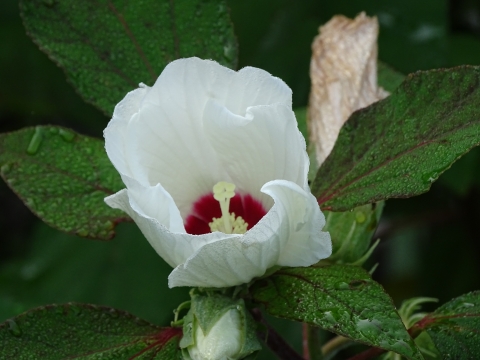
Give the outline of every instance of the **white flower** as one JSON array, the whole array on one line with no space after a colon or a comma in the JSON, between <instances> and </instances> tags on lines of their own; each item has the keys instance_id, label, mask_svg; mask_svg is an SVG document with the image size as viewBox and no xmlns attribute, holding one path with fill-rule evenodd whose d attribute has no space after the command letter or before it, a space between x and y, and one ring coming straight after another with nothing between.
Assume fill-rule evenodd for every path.
<instances>
[{"instance_id":1,"label":"white flower","mask_svg":"<svg viewBox=\"0 0 480 360\"><path fill-rule=\"evenodd\" d=\"M116 107L112 119L104 132L107 154L121 176L127 188L105 199L109 206L121 209L131 216L152 246L165 261L175 268L169 277L169 286L227 287L247 283L273 266L309 266L332 254L329 234L321 231L326 221L307 185L308 160L304 139L298 129L294 114L291 109L291 91L284 82L259 69L248 67L235 72L212 61L189 58L169 63L152 88L144 85L128 94Z\"/></svg>"}]
</instances>

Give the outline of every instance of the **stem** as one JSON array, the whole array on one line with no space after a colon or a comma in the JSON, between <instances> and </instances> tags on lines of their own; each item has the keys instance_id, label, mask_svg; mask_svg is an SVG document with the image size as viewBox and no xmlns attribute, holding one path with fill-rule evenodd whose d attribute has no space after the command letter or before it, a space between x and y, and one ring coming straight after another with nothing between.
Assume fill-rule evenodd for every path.
<instances>
[{"instance_id":1,"label":"stem","mask_svg":"<svg viewBox=\"0 0 480 360\"><path fill-rule=\"evenodd\" d=\"M307 359L305 352L306 349L310 360L322 360L324 359L321 345L322 341L321 336L321 331L319 327L306 324L303 324L306 337L303 338L307 340L307 350L304 346L304 357Z\"/></svg>"},{"instance_id":2,"label":"stem","mask_svg":"<svg viewBox=\"0 0 480 360\"><path fill-rule=\"evenodd\" d=\"M309 337L309 325L306 323L302 323L302 340L303 358L306 360L310 360Z\"/></svg>"},{"instance_id":3,"label":"stem","mask_svg":"<svg viewBox=\"0 0 480 360\"><path fill-rule=\"evenodd\" d=\"M284 360L304 360L271 326L267 323L263 316L261 312L258 308L251 309L251 313L254 319L263 326L264 329L257 329L257 335L272 351L279 359Z\"/></svg>"},{"instance_id":4,"label":"stem","mask_svg":"<svg viewBox=\"0 0 480 360\"><path fill-rule=\"evenodd\" d=\"M343 345L349 342L351 342L351 339L350 339L340 335L333 338L324 345L321 350L323 355L327 355L336 350Z\"/></svg>"}]
</instances>

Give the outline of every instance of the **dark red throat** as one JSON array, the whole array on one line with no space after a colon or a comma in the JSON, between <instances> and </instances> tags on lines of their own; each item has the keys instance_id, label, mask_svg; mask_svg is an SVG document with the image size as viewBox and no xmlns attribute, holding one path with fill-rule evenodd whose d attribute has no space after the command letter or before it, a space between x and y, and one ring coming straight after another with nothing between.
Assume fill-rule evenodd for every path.
<instances>
[{"instance_id":1,"label":"dark red throat","mask_svg":"<svg viewBox=\"0 0 480 360\"><path fill-rule=\"evenodd\" d=\"M211 232L209 224L214 218L220 218L221 214L220 205L218 201L214 199L212 192L199 198L193 205L192 212L187 218L185 222L185 228L187 233L195 235L199 235L209 233ZM229 211L235 213L236 217L241 216L248 225L248 229L252 228L266 213L266 212L262 204L250 195L235 194L234 198L231 198Z\"/></svg>"}]
</instances>

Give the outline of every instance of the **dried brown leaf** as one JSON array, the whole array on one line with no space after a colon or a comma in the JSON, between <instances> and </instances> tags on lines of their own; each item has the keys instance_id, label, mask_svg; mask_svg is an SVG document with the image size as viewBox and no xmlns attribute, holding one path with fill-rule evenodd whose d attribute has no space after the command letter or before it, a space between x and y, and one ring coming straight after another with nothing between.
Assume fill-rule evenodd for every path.
<instances>
[{"instance_id":1,"label":"dried brown leaf","mask_svg":"<svg viewBox=\"0 0 480 360\"><path fill-rule=\"evenodd\" d=\"M376 17L370 18L362 12L354 20L341 16L336 16L319 29L320 34L315 38L312 47L312 57L310 66L311 86L308 114L308 125L310 141L314 145L318 166L322 163L330 153L334 145L340 130L344 123L354 111L369 105L388 96L388 92L377 86L377 51L378 23Z\"/></svg>"}]
</instances>

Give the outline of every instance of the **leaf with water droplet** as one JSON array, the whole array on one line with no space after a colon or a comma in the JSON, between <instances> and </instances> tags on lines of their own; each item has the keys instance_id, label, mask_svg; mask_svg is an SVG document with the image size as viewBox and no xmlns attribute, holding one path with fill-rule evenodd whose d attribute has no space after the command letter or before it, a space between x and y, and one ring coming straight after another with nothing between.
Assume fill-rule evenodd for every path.
<instances>
[{"instance_id":1,"label":"leaf with water droplet","mask_svg":"<svg viewBox=\"0 0 480 360\"><path fill-rule=\"evenodd\" d=\"M430 336L438 350L444 359L459 360L468 360L477 359L480 353L480 291L476 291L457 297L441 306L414 325L415 331L426 330Z\"/></svg>"},{"instance_id":2,"label":"leaf with water droplet","mask_svg":"<svg viewBox=\"0 0 480 360\"><path fill-rule=\"evenodd\" d=\"M85 101L92 103L110 117L115 105L124 98L125 94L134 89L142 82L151 86L167 64L175 59L195 56L215 60L228 67L235 68L237 63L238 47L227 7L224 0L199 0L181 1L159 0L132 1L128 2L116 0L98 2L67 0L20 0L21 15L28 34L32 37L33 41L58 65L64 70L68 79ZM219 7L226 10L220 12Z\"/></svg>"},{"instance_id":3,"label":"leaf with water droplet","mask_svg":"<svg viewBox=\"0 0 480 360\"><path fill-rule=\"evenodd\" d=\"M118 174L107 157L102 140L80 135L70 130L52 126L38 126L11 133L0 134L0 163L1 175L6 182L20 197L30 209L48 224L60 230L91 238L107 239L114 236L114 224L130 219L122 212L112 209L105 204L103 199L124 187Z\"/></svg>"},{"instance_id":4,"label":"leaf with water droplet","mask_svg":"<svg viewBox=\"0 0 480 360\"><path fill-rule=\"evenodd\" d=\"M414 196L428 191L433 182L458 159L473 147L480 144L480 114L477 107L480 102L480 67L463 66L458 68L423 71L412 74L387 98L352 114L342 129L332 152L319 169L312 184L312 192L317 198L323 209L338 211L345 211L361 205L391 198L402 198Z\"/></svg>"},{"instance_id":5,"label":"leaf with water droplet","mask_svg":"<svg viewBox=\"0 0 480 360\"><path fill-rule=\"evenodd\" d=\"M282 269L265 279L257 281L251 288L251 293L254 301L264 305L267 312L274 316L315 325L365 344L396 352L410 359L422 359L420 352L405 328L398 314L392 301L379 284L372 280L370 276L366 271L359 267L347 265L333 265L324 267Z\"/></svg>"},{"instance_id":6,"label":"leaf with water droplet","mask_svg":"<svg viewBox=\"0 0 480 360\"><path fill-rule=\"evenodd\" d=\"M99 358L107 360L122 359L132 359L140 356L151 359L166 360L179 358L178 343L182 333L180 328L161 328L147 322L139 325L136 317L128 313L106 307L72 303L61 305L51 305L31 310L25 313L7 321L0 325L0 359L63 359L67 358L86 359ZM102 316L108 313L111 316Z\"/></svg>"}]
</instances>

